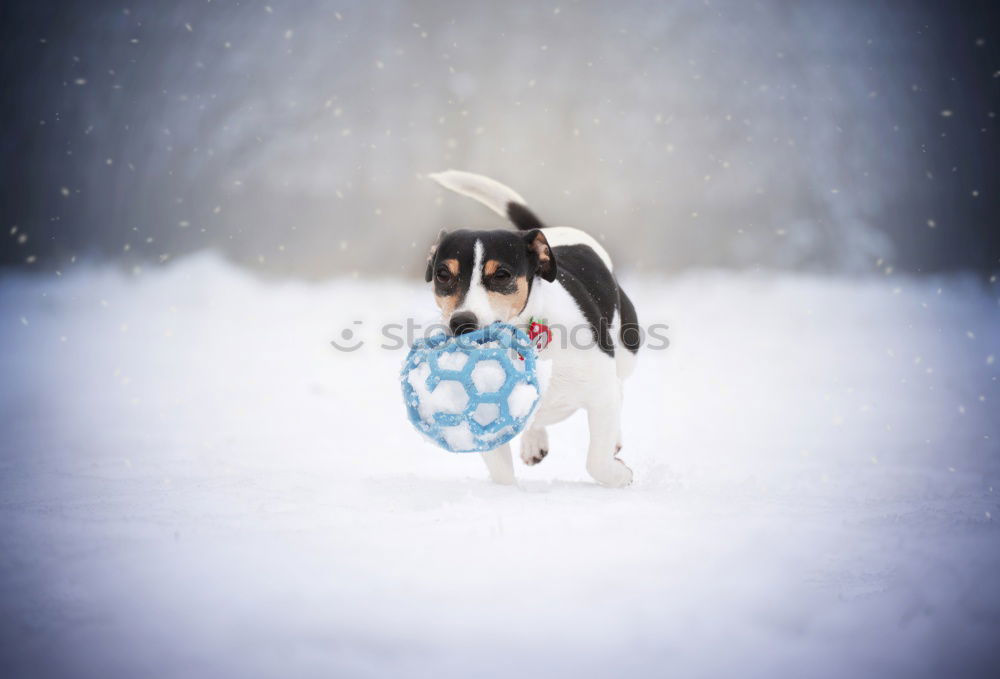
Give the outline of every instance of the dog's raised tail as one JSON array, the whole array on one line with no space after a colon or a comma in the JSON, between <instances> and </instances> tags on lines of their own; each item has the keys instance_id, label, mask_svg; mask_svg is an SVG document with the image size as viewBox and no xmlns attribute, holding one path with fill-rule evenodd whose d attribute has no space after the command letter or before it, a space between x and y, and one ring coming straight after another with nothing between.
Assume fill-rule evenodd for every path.
<instances>
[{"instance_id":1,"label":"dog's raised tail","mask_svg":"<svg viewBox=\"0 0 1000 679\"><path fill-rule=\"evenodd\" d=\"M494 180L482 175L456 170L448 170L443 172L428 174L430 178L446 188L474 199L483 204L498 214L509 219L519 230L539 229L544 227L538 217L526 207L524 199L512 189Z\"/></svg>"}]
</instances>

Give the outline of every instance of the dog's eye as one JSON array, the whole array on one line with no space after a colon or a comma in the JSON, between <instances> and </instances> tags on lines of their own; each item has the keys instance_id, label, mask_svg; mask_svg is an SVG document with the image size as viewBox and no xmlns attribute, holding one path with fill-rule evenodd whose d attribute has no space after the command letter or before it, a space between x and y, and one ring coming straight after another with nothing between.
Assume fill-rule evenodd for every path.
<instances>
[{"instance_id":1,"label":"dog's eye","mask_svg":"<svg viewBox=\"0 0 1000 679\"><path fill-rule=\"evenodd\" d=\"M500 268L495 271L493 275L493 279L497 281L504 281L508 280L511 276L510 272L506 269Z\"/></svg>"},{"instance_id":2,"label":"dog's eye","mask_svg":"<svg viewBox=\"0 0 1000 679\"><path fill-rule=\"evenodd\" d=\"M451 281L452 275L449 269L445 268L441 268L437 270L436 275L437 280L442 283L447 283Z\"/></svg>"}]
</instances>

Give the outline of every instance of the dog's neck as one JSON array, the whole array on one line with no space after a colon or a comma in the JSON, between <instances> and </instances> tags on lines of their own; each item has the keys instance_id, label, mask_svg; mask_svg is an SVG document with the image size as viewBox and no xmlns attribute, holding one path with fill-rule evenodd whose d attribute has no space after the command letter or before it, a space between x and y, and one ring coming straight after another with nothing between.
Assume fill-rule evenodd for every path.
<instances>
[{"instance_id":1,"label":"dog's neck","mask_svg":"<svg viewBox=\"0 0 1000 679\"><path fill-rule=\"evenodd\" d=\"M532 288L524 308L511 322L516 325L527 325L533 319L552 317L553 310L551 296L556 284L536 277L532 282Z\"/></svg>"}]
</instances>

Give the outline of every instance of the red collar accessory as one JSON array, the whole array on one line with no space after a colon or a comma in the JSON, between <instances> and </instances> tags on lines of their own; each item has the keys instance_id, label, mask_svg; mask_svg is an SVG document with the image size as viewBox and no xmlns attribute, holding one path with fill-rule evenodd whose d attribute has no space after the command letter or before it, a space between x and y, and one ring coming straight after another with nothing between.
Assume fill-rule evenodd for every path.
<instances>
[{"instance_id":1,"label":"red collar accessory","mask_svg":"<svg viewBox=\"0 0 1000 679\"><path fill-rule=\"evenodd\" d=\"M552 340L552 332L547 323L547 319L541 319L531 318L528 330L528 336L533 342L537 350L540 351L546 347Z\"/></svg>"}]
</instances>

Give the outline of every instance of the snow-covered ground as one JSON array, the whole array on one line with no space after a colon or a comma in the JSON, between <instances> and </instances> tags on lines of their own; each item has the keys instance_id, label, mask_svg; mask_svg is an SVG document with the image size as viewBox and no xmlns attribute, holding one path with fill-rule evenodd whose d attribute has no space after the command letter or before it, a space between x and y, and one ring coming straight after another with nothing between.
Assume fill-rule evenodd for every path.
<instances>
[{"instance_id":1,"label":"snow-covered ground","mask_svg":"<svg viewBox=\"0 0 1000 679\"><path fill-rule=\"evenodd\" d=\"M1000 661L1000 423L998 290L967 278L851 280L787 275L696 274L668 280L626 280L643 322L669 323L670 349L646 352L626 392L623 457L637 473L634 486L616 491L594 486L584 471L585 425L579 416L553 429L551 455L536 468L518 466L519 488L491 486L480 459L441 452L422 441L405 418L396 374L405 351L378 348L379 324L431 313L430 296L417 284L347 280L316 285L258 280L210 256L201 256L134 276L92 266L46 278L8 274L0 280L0 664L4 676L147 677L589 676L932 677L984 674ZM329 343L347 326L369 341L358 352L337 352Z\"/></svg>"}]
</instances>

